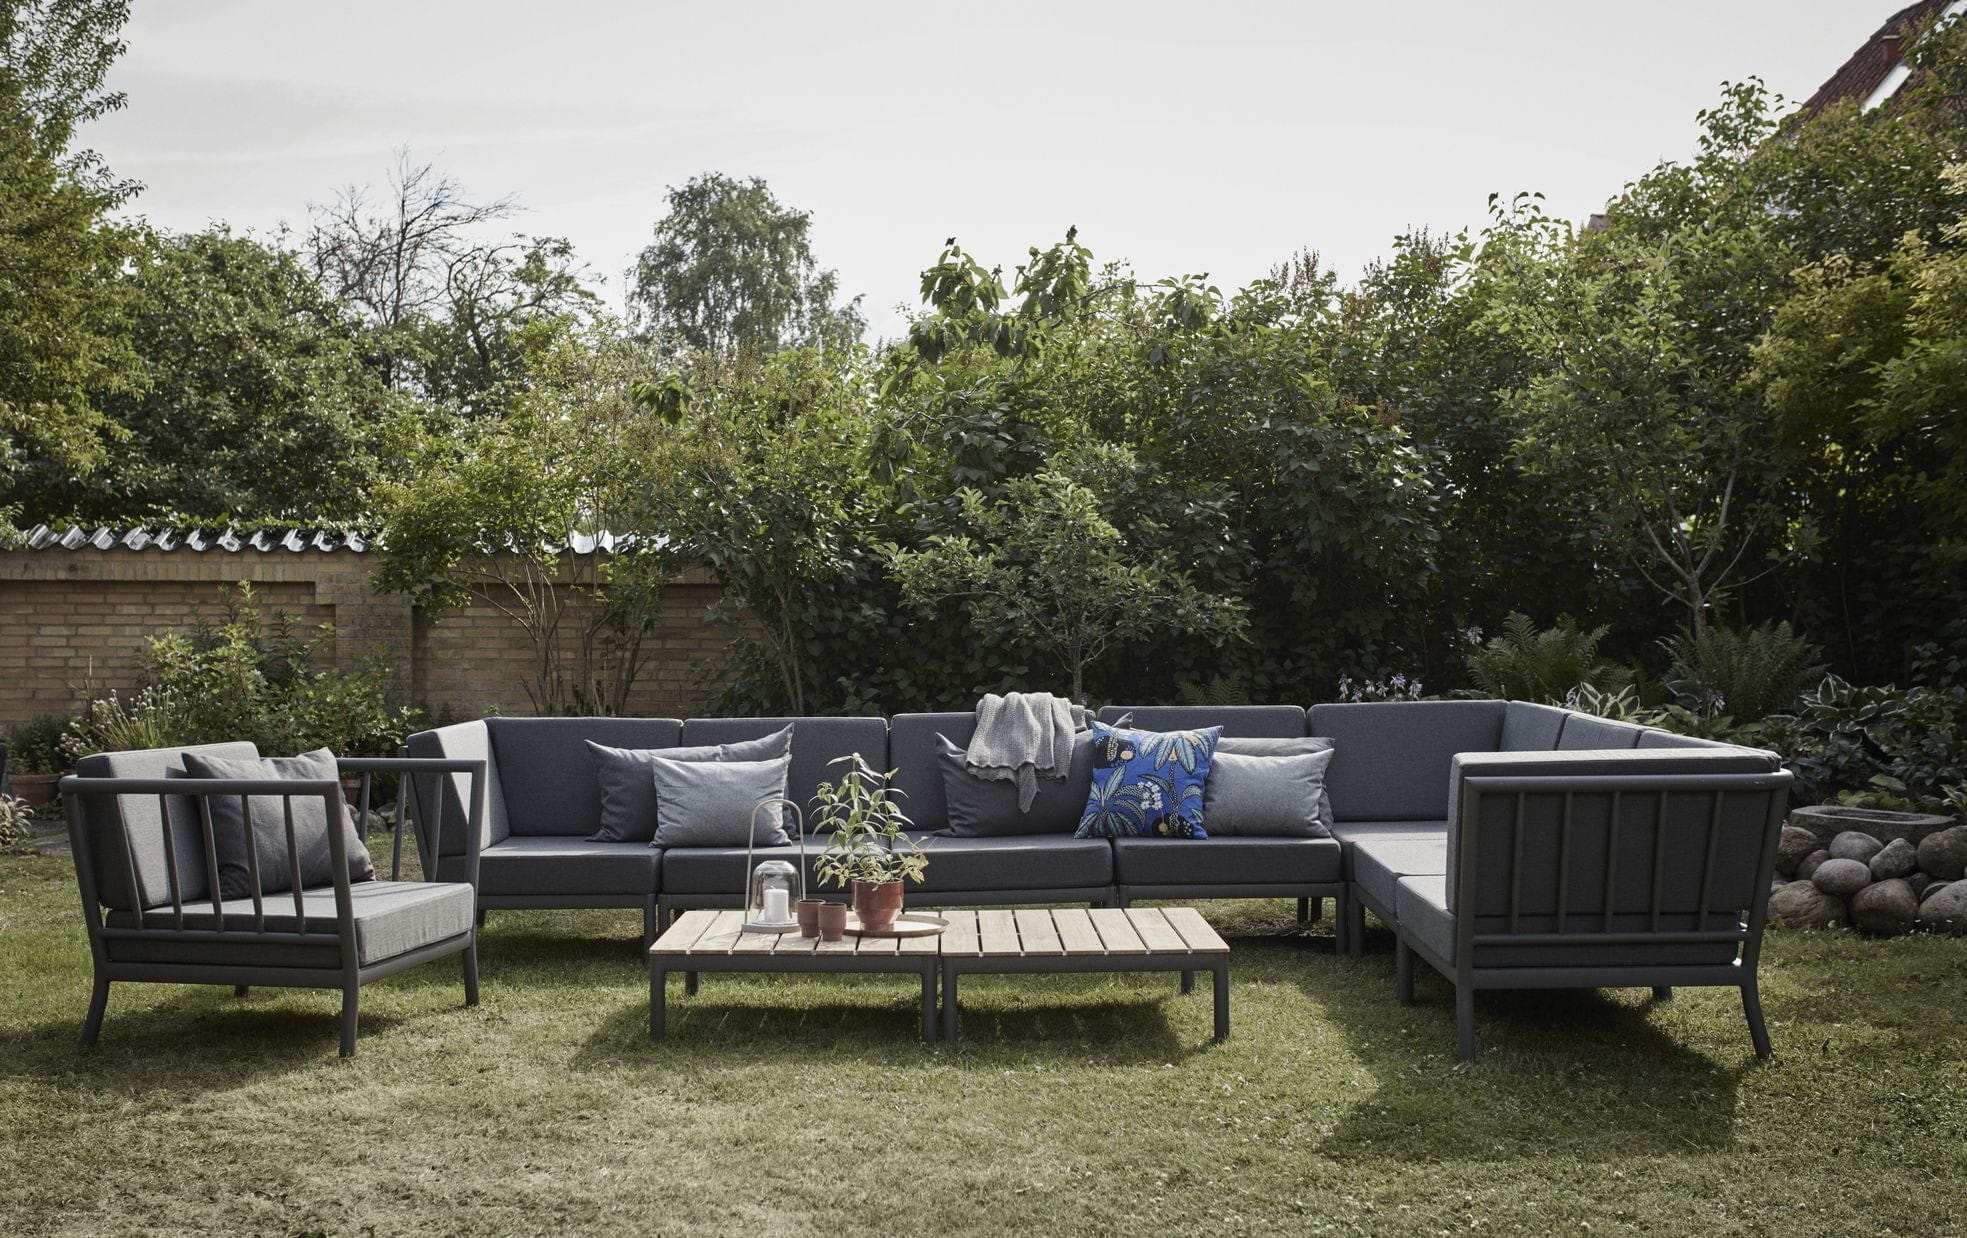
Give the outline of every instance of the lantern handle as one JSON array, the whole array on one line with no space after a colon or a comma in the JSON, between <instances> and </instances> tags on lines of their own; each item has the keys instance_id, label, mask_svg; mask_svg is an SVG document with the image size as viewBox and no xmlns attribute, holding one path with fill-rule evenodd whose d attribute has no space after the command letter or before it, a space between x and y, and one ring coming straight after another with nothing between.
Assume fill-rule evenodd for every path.
<instances>
[{"instance_id":1,"label":"lantern handle","mask_svg":"<svg viewBox=\"0 0 1967 1238\"><path fill-rule=\"evenodd\" d=\"M759 801L754 807L747 839L747 855L744 872L744 889L741 893L741 906L748 906L758 811L770 805L785 805L793 810L797 827L799 854L798 872L800 899L805 900L808 895L806 884L806 834L803 810L796 802L784 796L774 796Z\"/></svg>"}]
</instances>

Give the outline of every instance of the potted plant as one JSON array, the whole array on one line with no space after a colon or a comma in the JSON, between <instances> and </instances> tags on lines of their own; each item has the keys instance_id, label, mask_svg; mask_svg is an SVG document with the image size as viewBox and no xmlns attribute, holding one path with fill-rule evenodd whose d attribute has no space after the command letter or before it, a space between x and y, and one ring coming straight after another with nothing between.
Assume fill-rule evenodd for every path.
<instances>
[{"instance_id":1,"label":"potted plant","mask_svg":"<svg viewBox=\"0 0 1967 1238\"><path fill-rule=\"evenodd\" d=\"M904 881L922 882L928 859L919 843L905 832L910 822L893 798L886 776L870 768L858 753L833 761L850 766L839 782L822 786L816 794L815 830L831 831L827 847L815 862L818 880L851 891L852 905L864 928L879 931L889 928L902 909Z\"/></svg>"},{"instance_id":2,"label":"potted plant","mask_svg":"<svg viewBox=\"0 0 1967 1238\"><path fill-rule=\"evenodd\" d=\"M64 763L61 742L68 724L58 718L41 718L20 725L13 730L7 742L7 778L12 794L30 806L47 804L53 800Z\"/></svg>"}]
</instances>

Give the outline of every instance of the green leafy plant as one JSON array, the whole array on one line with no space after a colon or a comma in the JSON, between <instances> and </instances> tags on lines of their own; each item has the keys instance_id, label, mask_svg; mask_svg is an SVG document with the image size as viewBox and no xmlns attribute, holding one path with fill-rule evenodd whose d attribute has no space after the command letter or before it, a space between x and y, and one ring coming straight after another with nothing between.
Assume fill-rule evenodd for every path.
<instances>
[{"instance_id":1,"label":"green leafy plant","mask_svg":"<svg viewBox=\"0 0 1967 1238\"><path fill-rule=\"evenodd\" d=\"M1711 627L1683 633L1660 643L1671 661L1664 681L1682 705L1699 715L1727 714L1743 722L1752 722L1794 705L1807 689L1821 682L1826 670L1819 645L1796 633L1787 621L1744 628Z\"/></svg>"},{"instance_id":2,"label":"green leafy plant","mask_svg":"<svg viewBox=\"0 0 1967 1238\"><path fill-rule=\"evenodd\" d=\"M154 687L145 689L127 703L115 692L91 701L79 717L70 723L61 743L69 765L84 756L100 752L140 750L191 743L174 700Z\"/></svg>"},{"instance_id":3,"label":"green leafy plant","mask_svg":"<svg viewBox=\"0 0 1967 1238\"><path fill-rule=\"evenodd\" d=\"M854 881L877 884L899 880L922 881L929 860L919 842L905 832L910 822L893 797L900 794L888 785L889 777L871 768L858 753L836 759L832 764L847 764L847 772L836 782L822 786L815 795L817 806L813 828L831 831L827 847L815 862L818 879L844 889Z\"/></svg>"},{"instance_id":4,"label":"green leafy plant","mask_svg":"<svg viewBox=\"0 0 1967 1238\"><path fill-rule=\"evenodd\" d=\"M1824 802L1844 792L1876 793L1882 789L1918 807L1937 806L1944 788L1967 780L1967 688L1855 686L1832 674L1802 696L1795 711L1765 718L1757 731L1761 744L1781 754L1797 778L1793 793L1800 802Z\"/></svg>"},{"instance_id":5,"label":"green leafy plant","mask_svg":"<svg viewBox=\"0 0 1967 1238\"><path fill-rule=\"evenodd\" d=\"M1514 612L1506 619L1502 632L1466 656L1466 669L1475 685L1490 696L1548 703L1565 702L1574 689L1586 687L1616 694L1633 683L1632 670L1598 655L1598 647L1610 629L1604 626L1581 630L1569 615L1559 615L1554 627L1539 630L1528 616Z\"/></svg>"},{"instance_id":6,"label":"green leafy plant","mask_svg":"<svg viewBox=\"0 0 1967 1238\"><path fill-rule=\"evenodd\" d=\"M10 795L0 794L0 850L11 849L25 842L30 835L31 809L25 801Z\"/></svg>"},{"instance_id":7,"label":"green leafy plant","mask_svg":"<svg viewBox=\"0 0 1967 1238\"><path fill-rule=\"evenodd\" d=\"M7 742L8 766L14 772L26 774L51 774L60 772L67 766L60 742L69 725L68 720L44 716L19 725L10 732Z\"/></svg>"}]
</instances>

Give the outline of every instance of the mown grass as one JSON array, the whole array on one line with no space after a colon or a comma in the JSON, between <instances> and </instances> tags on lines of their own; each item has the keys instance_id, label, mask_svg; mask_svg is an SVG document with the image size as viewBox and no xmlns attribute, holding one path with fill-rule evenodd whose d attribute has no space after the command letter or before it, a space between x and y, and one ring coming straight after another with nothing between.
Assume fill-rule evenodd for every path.
<instances>
[{"instance_id":1,"label":"mown grass","mask_svg":"<svg viewBox=\"0 0 1967 1238\"><path fill-rule=\"evenodd\" d=\"M75 1047L88 989L87 952L67 859L11 855L0 862L0 1230L12 1235L83 1233L1076 1232L1943 1234L1967 1233L1967 941L1772 931L1763 984L1778 1056L1756 1065L1733 991L1685 991L1666 1004L1633 992L1486 995L1477 1003L1482 1060L1457 1066L1447 986L1424 972L1414 1009L1394 1003L1390 939L1381 933L1362 958L1335 957L1324 931L1291 932L1285 903L1205 905L1235 945L1232 1040L1212 1046L1207 986L1185 998L1160 977L1005 977L966 981L963 1044L921 1045L910 979L709 976L694 999L674 987L670 1042L646 1040L647 988L633 913L496 914L482 941L484 1005L464 1010L456 965L442 962L366 989L359 1056L336 1058L333 993L118 985L98 1048Z\"/></svg>"}]
</instances>

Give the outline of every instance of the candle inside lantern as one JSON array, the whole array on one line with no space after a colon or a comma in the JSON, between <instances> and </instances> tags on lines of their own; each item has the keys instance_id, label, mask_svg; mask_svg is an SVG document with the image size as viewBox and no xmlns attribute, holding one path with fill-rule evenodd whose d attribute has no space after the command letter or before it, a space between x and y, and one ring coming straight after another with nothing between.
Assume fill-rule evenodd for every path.
<instances>
[{"instance_id":1,"label":"candle inside lantern","mask_svg":"<svg viewBox=\"0 0 1967 1238\"><path fill-rule=\"evenodd\" d=\"M781 922L789 919L789 898L787 890L776 888L768 888L763 893L763 917L768 921Z\"/></svg>"}]
</instances>

